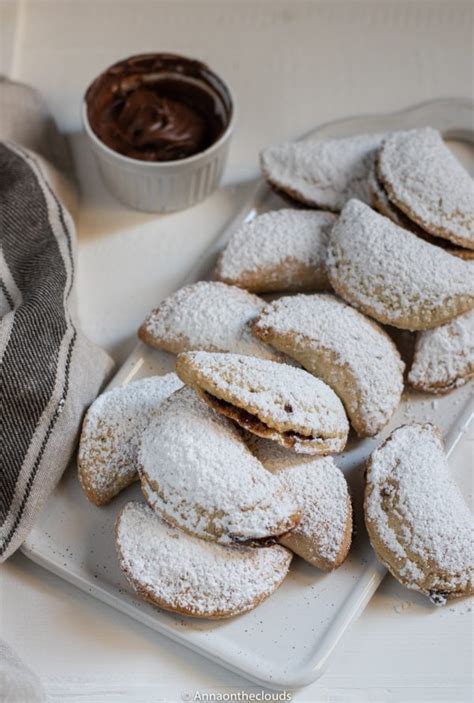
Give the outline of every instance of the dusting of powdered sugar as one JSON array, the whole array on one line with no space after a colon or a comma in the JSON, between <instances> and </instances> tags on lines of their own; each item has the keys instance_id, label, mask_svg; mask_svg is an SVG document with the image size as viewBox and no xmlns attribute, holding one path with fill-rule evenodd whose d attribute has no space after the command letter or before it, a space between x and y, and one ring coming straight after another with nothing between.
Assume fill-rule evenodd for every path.
<instances>
[{"instance_id":1,"label":"dusting of powdered sugar","mask_svg":"<svg viewBox=\"0 0 474 703\"><path fill-rule=\"evenodd\" d=\"M403 373L404 365L396 348L388 335L373 322L360 313L331 294L315 294L284 297L267 305L254 325L254 330L265 338L267 332L270 343L296 359L306 368L331 386L342 399L351 420L356 416L358 428L361 424L367 434L373 435L385 425L398 406L403 388Z\"/></svg>"},{"instance_id":2,"label":"dusting of powdered sugar","mask_svg":"<svg viewBox=\"0 0 474 703\"><path fill-rule=\"evenodd\" d=\"M378 171L387 191L389 198L412 219L433 235L443 236L454 241L463 240L465 245L474 248L474 181L448 148L437 130L428 127L393 133L387 137L381 148L378 161Z\"/></svg>"},{"instance_id":3,"label":"dusting of powdered sugar","mask_svg":"<svg viewBox=\"0 0 474 703\"><path fill-rule=\"evenodd\" d=\"M281 539L281 543L291 549L295 546L292 539L292 534L305 538L305 552L302 558L322 559L329 563L337 561L347 535L347 527L351 517L351 507L347 483L344 476L331 457L302 457L268 440L259 438L247 433L246 440L251 450L268 470L277 475L302 507L302 517L297 527Z\"/></svg>"},{"instance_id":4,"label":"dusting of powdered sugar","mask_svg":"<svg viewBox=\"0 0 474 703\"><path fill-rule=\"evenodd\" d=\"M234 354L217 354L202 352L192 352L182 356L196 374L196 382L201 388L215 396L255 415L269 427L276 428L280 431L296 432L306 437L325 438L339 438L347 435L348 421L342 404L338 397L329 386L302 369L266 360Z\"/></svg>"},{"instance_id":5,"label":"dusting of powdered sugar","mask_svg":"<svg viewBox=\"0 0 474 703\"><path fill-rule=\"evenodd\" d=\"M298 511L298 506L292 497L288 495L280 481L266 471L248 449L234 424L210 408L189 388L183 388L164 403L159 414L143 434L139 454L140 474L146 481L145 494L151 491L151 503L164 517L195 535L207 539L214 539L226 544L278 535L293 526L293 517Z\"/></svg>"},{"instance_id":6,"label":"dusting of powdered sugar","mask_svg":"<svg viewBox=\"0 0 474 703\"><path fill-rule=\"evenodd\" d=\"M418 333L413 361L408 378L410 384L421 389L442 392L465 383L468 378L474 374L474 309L439 327Z\"/></svg>"},{"instance_id":7,"label":"dusting of powdered sugar","mask_svg":"<svg viewBox=\"0 0 474 703\"><path fill-rule=\"evenodd\" d=\"M229 351L272 359L280 358L270 348L254 339L249 329L249 324L258 314L265 304L263 300L245 290L219 282L202 281L182 288L167 298L153 311L143 323L140 333L142 339L153 346L173 352L203 349L210 351Z\"/></svg>"},{"instance_id":8,"label":"dusting of powdered sugar","mask_svg":"<svg viewBox=\"0 0 474 703\"><path fill-rule=\"evenodd\" d=\"M354 197L369 203L368 174L375 155L386 134L366 134L346 138L322 140L313 138L271 146L263 150L260 157L262 172L271 184L306 204L335 211L340 211L348 200Z\"/></svg>"},{"instance_id":9,"label":"dusting of powdered sugar","mask_svg":"<svg viewBox=\"0 0 474 703\"><path fill-rule=\"evenodd\" d=\"M469 510L449 470L439 435L432 425L413 424L397 428L383 445L374 451L368 463L365 508L367 522L377 539L396 561L398 573L409 587L426 592L432 586L434 599L438 592L465 591L472 586L473 564L473 521Z\"/></svg>"},{"instance_id":10,"label":"dusting of powdered sugar","mask_svg":"<svg viewBox=\"0 0 474 703\"><path fill-rule=\"evenodd\" d=\"M328 270L330 281L337 293L363 311L381 321L406 329L434 326L471 308L474 303L474 267L471 262L460 259L426 242L377 213L368 206L357 200L351 200L345 207L331 232L328 250Z\"/></svg>"},{"instance_id":11,"label":"dusting of powdered sugar","mask_svg":"<svg viewBox=\"0 0 474 703\"><path fill-rule=\"evenodd\" d=\"M404 225L401 219L399 212L390 201L378 178L375 158L373 164L370 169L368 177L368 186L370 197L370 205L383 215L387 217L400 226Z\"/></svg>"},{"instance_id":12,"label":"dusting of powdered sugar","mask_svg":"<svg viewBox=\"0 0 474 703\"><path fill-rule=\"evenodd\" d=\"M283 289L287 285L295 286L294 278L299 266L313 269L316 287L320 287L327 279L325 271L326 248L329 231L335 221L335 217L332 213L285 209L262 214L246 223L234 233L220 258L216 271L217 277L229 283L237 283L241 280L246 281L246 277L257 274L262 277L265 291Z\"/></svg>"},{"instance_id":13,"label":"dusting of powdered sugar","mask_svg":"<svg viewBox=\"0 0 474 703\"><path fill-rule=\"evenodd\" d=\"M79 446L78 460L81 480L86 476L87 485L98 495L106 494L116 486L135 477L137 469L137 454L141 433L159 409L162 402L183 385L179 378L173 372L162 376L155 376L139 380L124 386L118 386L100 395L89 408L85 418Z\"/></svg>"},{"instance_id":14,"label":"dusting of powdered sugar","mask_svg":"<svg viewBox=\"0 0 474 703\"><path fill-rule=\"evenodd\" d=\"M147 506L136 502L132 502L125 505L117 521L117 547L121 566L132 585L141 595L147 595L164 607L197 616L208 617L230 616L249 610L276 589L287 574L291 559L290 552L277 545L261 549L243 548L230 548L196 539L167 524Z\"/></svg>"}]
</instances>

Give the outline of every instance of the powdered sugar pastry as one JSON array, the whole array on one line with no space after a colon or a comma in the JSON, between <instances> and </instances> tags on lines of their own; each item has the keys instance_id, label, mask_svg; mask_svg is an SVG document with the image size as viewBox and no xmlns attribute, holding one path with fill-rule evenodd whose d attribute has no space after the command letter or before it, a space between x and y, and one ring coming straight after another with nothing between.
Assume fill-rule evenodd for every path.
<instances>
[{"instance_id":1,"label":"powdered sugar pastry","mask_svg":"<svg viewBox=\"0 0 474 703\"><path fill-rule=\"evenodd\" d=\"M441 249L426 242L377 213L359 201L351 200L345 207L331 232L328 253L328 272L331 284L338 294L348 302L381 322L404 329L415 330L435 327L474 307L474 268L472 263L450 255Z\"/></svg>"},{"instance_id":2,"label":"powdered sugar pastry","mask_svg":"<svg viewBox=\"0 0 474 703\"><path fill-rule=\"evenodd\" d=\"M246 439L251 450L268 470L277 475L286 486L288 490L302 506L302 519L294 530L280 538L280 542L310 563L324 570L331 570L341 565L348 553L351 541L352 519L351 503L345 478L331 457L307 457L295 454L270 441L258 438L248 433Z\"/></svg>"},{"instance_id":3,"label":"powdered sugar pastry","mask_svg":"<svg viewBox=\"0 0 474 703\"><path fill-rule=\"evenodd\" d=\"M331 294L286 296L269 304L253 325L254 334L301 363L303 367L327 383L341 398L354 428L360 435L372 435L377 433L388 421L398 406L403 388L403 364L397 349L387 334L372 321Z\"/></svg>"},{"instance_id":4,"label":"powdered sugar pastry","mask_svg":"<svg viewBox=\"0 0 474 703\"><path fill-rule=\"evenodd\" d=\"M371 456L368 463L365 499L365 516L371 542L378 556L404 585L427 594L437 604L442 604L449 597L473 592L474 586L473 542L474 528L472 516L449 470L438 431L431 424L413 424L398 428Z\"/></svg>"},{"instance_id":5,"label":"powdered sugar pastry","mask_svg":"<svg viewBox=\"0 0 474 703\"><path fill-rule=\"evenodd\" d=\"M382 145L378 159L378 173L390 198L407 216L433 235L447 239L470 249L474 249L474 182L469 174L450 151L437 130L428 127L390 134Z\"/></svg>"},{"instance_id":6,"label":"powdered sugar pastry","mask_svg":"<svg viewBox=\"0 0 474 703\"><path fill-rule=\"evenodd\" d=\"M291 561L291 553L277 545L261 549L243 548L230 548L196 539L167 524L147 506L139 503L132 502L125 505L118 518L116 528L117 549L121 566L131 584L139 594L160 607L180 613L197 617L218 618L230 617L250 610L271 594L280 584L286 575Z\"/></svg>"},{"instance_id":7,"label":"powdered sugar pastry","mask_svg":"<svg viewBox=\"0 0 474 703\"><path fill-rule=\"evenodd\" d=\"M474 375L474 309L439 327L419 333L417 337L413 362L408 377L409 383L416 388L429 392L442 393L464 384L468 379Z\"/></svg>"},{"instance_id":8,"label":"powdered sugar pastry","mask_svg":"<svg viewBox=\"0 0 474 703\"><path fill-rule=\"evenodd\" d=\"M329 231L335 221L335 217L332 213L284 209L261 214L240 227L233 235L219 259L215 272L215 277L230 284L234 284L255 292L287 291L294 290L315 290L329 287L325 267L326 249Z\"/></svg>"},{"instance_id":9,"label":"powdered sugar pastry","mask_svg":"<svg viewBox=\"0 0 474 703\"><path fill-rule=\"evenodd\" d=\"M288 494L278 478L269 474L247 448L237 428L229 421L210 408L189 388L183 388L172 396L162 407L158 416L143 434L139 455L139 470L144 486L144 494L150 498L150 504L168 521L198 537L226 544L267 540L292 528L299 520L299 507L294 499Z\"/></svg>"},{"instance_id":10,"label":"powdered sugar pastry","mask_svg":"<svg viewBox=\"0 0 474 703\"><path fill-rule=\"evenodd\" d=\"M159 409L161 403L178 388L182 387L182 383L173 372L162 376L155 376L136 381L124 386L119 386L100 395L89 408L84 421L79 447L78 462L80 482L89 499L99 505L106 503L137 478L137 453L141 433Z\"/></svg>"},{"instance_id":11,"label":"powdered sugar pastry","mask_svg":"<svg viewBox=\"0 0 474 703\"><path fill-rule=\"evenodd\" d=\"M200 349L211 351L230 351L273 359L280 358L277 354L253 338L248 326L264 305L264 301L242 289L219 282L202 281L182 288L167 298L149 315L140 328L139 335L143 341L153 347L175 353L191 350Z\"/></svg>"},{"instance_id":12,"label":"powdered sugar pastry","mask_svg":"<svg viewBox=\"0 0 474 703\"><path fill-rule=\"evenodd\" d=\"M265 360L233 354L215 354L203 352L192 352L178 357L176 370L181 379L197 388L208 402L220 412L228 414L246 429L284 444L304 453L328 453L341 451L347 439L348 425L346 416L340 400L329 386L301 369Z\"/></svg>"},{"instance_id":13,"label":"powdered sugar pastry","mask_svg":"<svg viewBox=\"0 0 474 703\"><path fill-rule=\"evenodd\" d=\"M262 172L270 183L304 204L339 212L350 198L357 198L369 203L369 196L367 183L369 170L373 162L374 157L385 135L381 134L365 134L347 138L322 140L313 138L271 146L263 150L260 158Z\"/></svg>"}]
</instances>

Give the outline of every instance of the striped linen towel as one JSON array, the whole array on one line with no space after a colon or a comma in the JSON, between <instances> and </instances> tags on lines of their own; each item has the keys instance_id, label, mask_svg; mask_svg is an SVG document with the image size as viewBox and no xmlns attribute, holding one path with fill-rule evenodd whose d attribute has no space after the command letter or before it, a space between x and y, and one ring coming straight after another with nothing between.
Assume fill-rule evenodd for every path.
<instances>
[{"instance_id":1,"label":"striped linen towel","mask_svg":"<svg viewBox=\"0 0 474 703\"><path fill-rule=\"evenodd\" d=\"M98 393L112 366L110 357L86 338L78 326L74 301L75 245L74 225L65 203L74 205L74 191L62 172L68 165L67 149L37 93L27 86L0 79L0 562L4 560L19 547L33 525L36 517L67 466L75 447L83 413Z\"/></svg>"}]
</instances>

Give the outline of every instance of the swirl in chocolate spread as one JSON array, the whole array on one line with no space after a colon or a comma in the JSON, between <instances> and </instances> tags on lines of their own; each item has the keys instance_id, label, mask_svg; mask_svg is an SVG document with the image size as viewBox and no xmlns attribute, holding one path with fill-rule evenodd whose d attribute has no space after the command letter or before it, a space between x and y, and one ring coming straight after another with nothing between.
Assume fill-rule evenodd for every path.
<instances>
[{"instance_id":1,"label":"swirl in chocolate spread","mask_svg":"<svg viewBox=\"0 0 474 703\"><path fill-rule=\"evenodd\" d=\"M93 82L86 92L87 114L90 126L99 139L115 151L132 158L149 161L169 161L182 159L203 151L216 142L228 126L232 112L232 106L230 96L224 84L201 62L170 54L147 54L128 58L110 67Z\"/></svg>"}]
</instances>

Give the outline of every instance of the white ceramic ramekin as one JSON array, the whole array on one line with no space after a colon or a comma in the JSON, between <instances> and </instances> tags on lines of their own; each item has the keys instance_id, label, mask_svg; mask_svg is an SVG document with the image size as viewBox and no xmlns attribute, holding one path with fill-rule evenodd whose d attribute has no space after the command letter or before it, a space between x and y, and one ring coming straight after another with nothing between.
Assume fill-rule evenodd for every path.
<instances>
[{"instance_id":1,"label":"white ceramic ramekin","mask_svg":"<svg viewBox=\"0 0 474 703\"><path fill-rule=\"evenodd\" d=\"M231 138L235 123L235 105L232 94L227 85L222 81L229 95L232 107L229 123L224 132L216 142L202 152L180 160L161 162L150 162L127 157L113 150L103 143L92 130L87 115L87 106L84 99L82 107L82 117L84 128L96 157L101 174L108 189L119 200L133 209L150 212L166 213L189 208L211 194L218 186L222 176L226 162Z\"/></svg>"}]
</instances>

